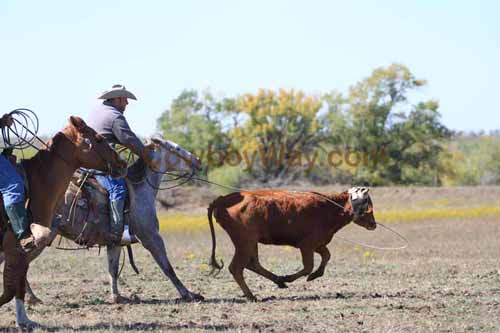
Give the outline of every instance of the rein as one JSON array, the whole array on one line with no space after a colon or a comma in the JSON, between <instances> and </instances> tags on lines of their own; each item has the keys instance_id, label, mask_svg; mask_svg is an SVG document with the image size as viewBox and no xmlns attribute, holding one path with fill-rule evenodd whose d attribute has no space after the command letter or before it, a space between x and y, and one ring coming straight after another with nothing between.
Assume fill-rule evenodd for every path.
<instances>
[{"instance_id":1,"label":"rein","mask_svg":"<svg viewBox=\"0 0 500 333\"><path fill-rule=\"evenodd\" d=\"M130 182L134 185L137 185L145 182L153 189L158 191L162 190L166 190L181 186L195 178L194 176L196 172L195 166L192 166L190 172L185 172L179 175L174 172L170 171L156 171L149 168L152 172L158 174L172 176L176 178L165 180L161 179L160 183L165 183L174 182L184 178L184 180L179 183L172 186L166 187L157 186L153 185L147 176L146 171L140 171L145 173L139 180ZM129 152L127 159L128 164L132 159L132 152ZM119 154L127 148L123 148L118 150ZM148 167L145 163L143 169L144 170L148 168Z\"/></svg>"}]
</instances>

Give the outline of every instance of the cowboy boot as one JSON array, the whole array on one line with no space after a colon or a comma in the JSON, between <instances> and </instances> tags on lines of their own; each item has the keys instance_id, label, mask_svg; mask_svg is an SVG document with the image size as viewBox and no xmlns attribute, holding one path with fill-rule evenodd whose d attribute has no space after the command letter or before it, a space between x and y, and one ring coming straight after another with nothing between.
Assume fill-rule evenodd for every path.
<instances>
[{"instance_id":1,"label":"cowboy boot","mask_svg":"<svg viewBox=\"0 0 500 333\"><path fill-rule=\"evenodd\" d=\"M5 207L5 210L9 218L10 223L15 237L18 241L16 247L20 252L24 254L28 254L36 248L35 243L35 239L31 234L29 228L30 223L28 219L26 210L23 202L19 202Z\"/></svg>"},{"instance_id":2,"label":"cowboy boot","mask_svg":"<svg viewBox=\"0 0 500 333\"><path fill-rule=\"evenodd\" d=\"M110 228L107 239L109 241L114 245L119 245L122 239L122 236L124 224L124 220L123 211L124 213L125 200L115 200L110 202Z\"/></svg>"}]
</instances>

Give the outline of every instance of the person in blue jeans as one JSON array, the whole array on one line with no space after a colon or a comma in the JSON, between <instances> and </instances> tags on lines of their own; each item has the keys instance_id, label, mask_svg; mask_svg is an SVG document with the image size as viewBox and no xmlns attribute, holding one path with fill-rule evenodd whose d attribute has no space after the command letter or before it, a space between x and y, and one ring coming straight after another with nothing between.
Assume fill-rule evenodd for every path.
<instances>
[{"instance_id":1,"label":"person in blue jeans","mask_svg":"<svg viewBox=\"0 0 500 333\"><path fill-rule=\"evenodd\" d=\"M102 93L98 98L104 100L91 113L88 119L87 124L94 129L97 133L101 134L110 145L120 144L128 148L134 153L140 157L142 157L148 166L155 168L143 143L131 129L124 115L125 110L128 103L128 99L136 100L136 97L122 85L113 85L111 89ZM124 178L113 178L109 176L96 176L97 181L108 191L110 206L110 232L108 235L108 241L115 244L126 242L126 237L123 237L124 223L123 211L127 194L127 188Z\"/></svg>"},{"instance_id":2,"label":"person in blue jeans","mask_svg":"<svg viewBox=\"0 0 500 333\"><path fill-rule=\"evenodd\" d=\"M28 253L35 249L34 239L30 231L30 224L25 206L25 202L24 184L22 179L8 159L4 155L0 154L0 192L3 197L3 202L5 210L10 222L14 234L17 241L17 249L24 253ZM11 127L13 120L9 114L5 114L0 120L0 128Z\"/></svg>"}]
</instances>

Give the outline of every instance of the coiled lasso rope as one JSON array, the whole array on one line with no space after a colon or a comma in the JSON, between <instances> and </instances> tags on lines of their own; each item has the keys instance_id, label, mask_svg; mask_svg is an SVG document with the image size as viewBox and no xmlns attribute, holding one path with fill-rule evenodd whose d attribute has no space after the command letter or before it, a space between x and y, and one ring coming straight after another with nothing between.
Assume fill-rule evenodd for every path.
<instances>
[{"instance_id":1,"label":"coiled lasso rope","mask_svg":"<svg viewBox=\"0 0 500 333\"><path fill-rule=\"evenodd\" d=\"M38 150L39 148L35 146L35 139L46 145L44 141L40 139L37 135L39 128L39 120L35 112L29 109L23 108L19 108L7 113L12 117L13 123L10 127L5 127L1 129L1 134L2 142L1 149L18 149L22 150L27 148L32 147Z\"/></svg>"}]
</instances>

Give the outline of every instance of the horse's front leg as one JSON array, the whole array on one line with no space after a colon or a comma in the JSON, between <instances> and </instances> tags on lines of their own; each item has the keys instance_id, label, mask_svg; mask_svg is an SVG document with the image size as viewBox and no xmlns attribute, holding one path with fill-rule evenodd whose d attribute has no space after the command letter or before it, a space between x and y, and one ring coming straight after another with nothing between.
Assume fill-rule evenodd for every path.
<instances>
[{"instance_id":1,"label":"horse's front leg","mask_svg":"<svg viewBox=\"0 0 500 333\"><path fill-rule=\"evenodd\" d=\"M0 297L0 306L10 301L15 297L16 319L16 326L24 328L30 328L36 326L36 323L30 320L27 315L24 304L24 300L26 289L26 279L29 266L29 261L26 255L19 252L16 248L16 240L12 232L8 232L5 237L3 243L3 247L5 250L5 264L3 274L3 293Z\"/></svg>"},{"instance_id":2,"label":"horse's front leg","mask_svg":"<svg viewBox=\"0 0 500 333\"><path fill-rule=\"evenodd\" d=\"M178 278L168 259L165 246L163 240L157 230L145 230L143 225L136 229L136 235L139 239L141 243L151 254L164 273L171 281L177 289L183 300L190 301L199 301L205 299L202 295L195 293L189 291Z\"/></svg>"},{"instance_id":3,"label":"horse's front leg","mask_svg":"<svg viewBox=\"0 0 500 333\"><path fill-rule=\"evenodd\" d=\"M27 303L30 305L36 305L44 302L36 296L33 291L27 278L26 277L26 282L25 280L26 285ZM35 259L42 253L43 249L42 247L41 249L37 249L29 254L28 259L30 263ZM0 252L0 265L4 264L5 258L5 254L2 252Z\"/></svg>"}]
</instances>

